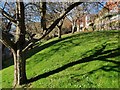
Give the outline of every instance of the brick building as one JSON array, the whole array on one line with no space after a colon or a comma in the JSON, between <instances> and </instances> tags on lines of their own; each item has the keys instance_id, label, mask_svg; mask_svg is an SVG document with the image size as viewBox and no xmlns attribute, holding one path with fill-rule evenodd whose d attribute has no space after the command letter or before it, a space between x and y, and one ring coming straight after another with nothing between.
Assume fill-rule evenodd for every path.
<instances>
[{"instance_id":1,"label":"brick building","mask_svg":"<svg viewBox=\"0 0 120 90\"><path fill-rule=\"evenodd\" d=\"M76 22L77 32L82 31L87 31L85 30L90 31L88 30L90 25L90 24L94 22L96 15L97 14L86 14L76 19Z\"/></svg>"},{"instance_id":2,"label":"brick building","mask_svg":"<svg viewBox=\"0 0 120 90\"><path fill-rule=\"evenodd\" d=\"M113 0L115 1L111 0L108 0L108 3L107 1L105 5L100 12L98 14L98 19L97 17L95 21L96 29L97 30L108 30L119 29L119 22L120 20L119 9L120 11L119 6L119 0Z\"/></svg>"},{"instance_id":3,"label":"brick building","mask_svg":"<svg viewBox=\"0 0 120 90\"><path fill-rule=\"evenodd\" d=\"M107 2L106 3L105 7L109 9L109 12L118 12L119 10L118 6L120 1L118 0L110 0Z\"/></svg>"}]
</instances>

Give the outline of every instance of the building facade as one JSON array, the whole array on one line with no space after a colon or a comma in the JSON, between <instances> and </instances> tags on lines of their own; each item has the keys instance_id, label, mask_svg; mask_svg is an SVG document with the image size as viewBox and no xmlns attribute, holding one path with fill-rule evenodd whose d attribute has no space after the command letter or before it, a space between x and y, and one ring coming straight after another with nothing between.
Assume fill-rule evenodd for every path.
<instances>
[{"instance_id":1,"label":"building facade","mask_svg":"<svg viewBox=\"0 0 120 90\"><path fill-rule=\"evenodd\" d=\"M119 0L113 0L115 1L112 0L108 0L110 1L106 2L105 6L103 8L98 14L98 18L96 18L95 23L96 30L115 30L118 29L116 30L120 29L119 26L120 26L119 23L120 20L119 9L120 11L119 6Z\"/></svg>"}]
</instances>

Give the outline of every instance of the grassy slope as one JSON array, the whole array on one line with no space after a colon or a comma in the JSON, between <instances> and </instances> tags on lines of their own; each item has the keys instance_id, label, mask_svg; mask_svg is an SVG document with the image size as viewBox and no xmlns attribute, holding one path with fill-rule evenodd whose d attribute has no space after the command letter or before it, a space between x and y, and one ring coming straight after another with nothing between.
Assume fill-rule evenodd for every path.
<instances>
[{"instance_id":1,"label":"grassy slope","mask_svg":"<svg viewBox=\"0 0 120 90\"><path fill-rule=\"evenodd\" d=\"M33 51L31 51L28 55L27 64L26 69L27 67L27 76L31 83L25 85L25 87L42 88L93 88L117 88L119 87L118 82L118 72L120 72L119 68L119 64L120 64L118 60L119 55L118 52L119 48L118 47L118 31L100 31L102 32L97 32L83 33L72 35L65 35L60 41L56 38L48 41L44 44L42 45L43 51L41 48L37 48ZM2 70L2 76L3 74L2 81L2 86L5 87L10 87L12 86L13 78L13 66L11 66L7 68ZM31 54L36 53L33 55ZM31 80L30 78L34 78L32 79Z\"/></svg>"}]
</instances>

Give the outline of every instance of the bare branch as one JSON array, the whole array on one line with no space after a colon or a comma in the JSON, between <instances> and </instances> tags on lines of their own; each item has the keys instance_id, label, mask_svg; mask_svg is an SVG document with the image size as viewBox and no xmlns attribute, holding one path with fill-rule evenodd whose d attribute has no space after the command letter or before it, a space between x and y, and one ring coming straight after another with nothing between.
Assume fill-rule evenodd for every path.
<instances>
[{"instance_id":1,"label":"bare branch","mask_svg":"<svg viewBox=\"0 0 120 90\"><path fill-rule=\"evenodd\" d=\"M2 32L2 38L0 38L0 42L4 44L6 47L10 48L15 49L15 45L14 42L11 41L9 36L8 33Z\"/></svg>"},{"instance_id":2,"label":"bare branch","mask_svg":"<svg viewBox=\"0 0 120 90\"><path fill-rule=\"evenodd\" d=\"M25 8L30 5L32 5L38 7L40 6L34 3L29 3L24 6ZM41 8L40 7L40 9L41 9Z\"/></svg>"},{"instance_id":3,"label":"bare branch","mask_svg":"<svg viewBox=\"0 0 120 90\"><path fill-rule=\"evenodd\" d=\"M83 3L84 2L77 2L73 4L68 7L65 12L60 15L60 17L55 20L49 28L47 28L46 33L45 33L38 39L34 39L30 40L33 42L28 43L25 49L24 50L24 51L28 49L32 44L41 40L42 39L52 31L57 25L66 15L68 13L75 7Z\"/></svg>"},{"instance_id":4,"label":"bare branch","mask_svg":"<svg viewBox=\"0 0 120 90\"><path fill-rule=\"evenodd\" d=\"M109 8L104 6L102 3L98 2L98 4L102 6L108 10L109 10Z\"/></svg>"},{"instance_id":5,"label":"bare branch","mask_svg":"<svg viewBox=\"0 0 120 90\"><path fill-rule=\"evenodd\" d=\"M47 32L44 34L43 35L41 38L37 39L36 38L36 42L42 39L53 30L60 21L62 19L66 16L66 14L70 12L73 8L83 3L84 2L77 2L69 6L63 14L61 14L59 18L54 21L52 25L48 28L47 27Z\"/></svg>"},{"instance_id":6,"label":"bare branch","mask_svg":"<svg viewBox=\"0 0 120 90\"><path fill-rule=\"evenodd\" d=\"M4 10L0 8L0 11L4 17L5 17L9 20L16 25L17 21L10 15L5 11Z\"/></svg>"}]
</instances>

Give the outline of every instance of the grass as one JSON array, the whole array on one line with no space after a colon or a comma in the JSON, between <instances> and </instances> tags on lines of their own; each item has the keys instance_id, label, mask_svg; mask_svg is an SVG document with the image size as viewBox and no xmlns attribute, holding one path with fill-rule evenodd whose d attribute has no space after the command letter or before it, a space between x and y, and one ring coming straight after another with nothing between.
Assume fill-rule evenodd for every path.
<instances>
[{"instance_id":1,"label":"grass","mask_svg":"<svg viewBox=\"0 0 120 90\"><path fill-rule=\"evenodd\" d=\"M27 71L27 76L29 83L25 85L22 86L22 88L28 88L26 87L33 88L119 88L118 78L118 74L120 71L120 63L119 59L120 51L119 53L120 48L118 46L118 34L120 31L114 30L116 31L109 31L93 32L79 33L72 35L73 34L64 35L61 39L55 38L48 41L40 45L38 43L38 46L32 50L29 51L26 56L27 60L27 64L26 67ZM13 66L9 66L9 67L4 69L0 72L2 72L2 87L4 88L8 88L12 87L13 77Z\"/></svg>"}]
</instances>

